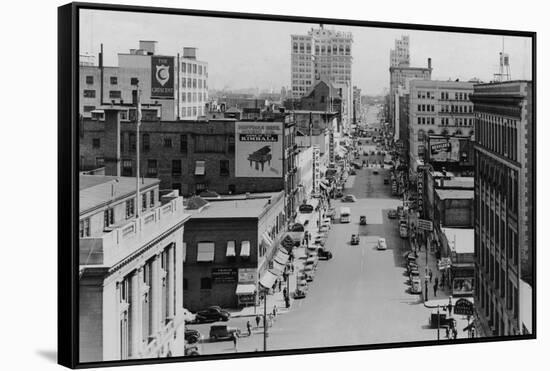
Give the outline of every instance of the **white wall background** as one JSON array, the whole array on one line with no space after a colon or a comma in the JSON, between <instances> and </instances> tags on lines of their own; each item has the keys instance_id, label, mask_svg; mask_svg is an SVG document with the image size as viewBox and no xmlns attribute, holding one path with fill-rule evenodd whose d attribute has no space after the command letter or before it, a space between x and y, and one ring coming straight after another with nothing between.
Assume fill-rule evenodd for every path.
<instances>
[{"instance_id":1,"label":"white wall background","mask_svg":"<svg viewBox=\"0 0 550 371\"><path fill-rule=\"evenodd\" d=\"M55 363L56 345L56 214L57 174L56 120L57 6L64 2L56 0L5 1L2 8L0 25L3 45L1 92L4 109L0 150L2 155L2 240L2 266L0 270L2 287L1 316L2 368L8 370L41 370L60 369ZM398 0L387 2L360 2L349 0L334 2L280 0L271 2L244 0L187 2L172 0L145 1L118 1L122 3L171 7L199 7L203 9L354 19L510 29L534 30L538 32L538 100L540 108L548 97L542 90L549 82L546 70L549 59L549 28L544 3L536 0L487 2L468 0L445 4L440 1ZM542 308L548 308L549 272L541 269L550 255L539 237L538 259L539 341L507 342L472 345L383 350L208 362L154 366L159 370L219 370L223 368L246 370L341 369L428 369L435 370L494 369L518 370L530 364L536 369L543 369L542 362L548 362L543 353L549 349L548 320ZM543 164L550 159L542 139L550 136L549 126L543 124L548 116L538 109L538 163ZM539 231L544 228L542 210L550 207L544 187L548 180L548 173L538 172L538 197ZM137 367L130 367L126 370L144 370Z\"/></svg>"}]
</instances>

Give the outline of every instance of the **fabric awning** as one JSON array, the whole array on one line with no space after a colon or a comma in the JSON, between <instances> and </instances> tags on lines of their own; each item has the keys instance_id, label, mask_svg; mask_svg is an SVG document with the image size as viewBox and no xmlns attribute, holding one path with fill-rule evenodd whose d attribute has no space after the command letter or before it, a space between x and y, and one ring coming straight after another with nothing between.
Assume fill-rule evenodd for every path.
<instances>
[{"instance_id":1,"label":"fabric awning","mask_svg":"<svg viewBox=\"0 0 550 371\"><path fill-rule=\"evenodd\" d=\"M205 175L205 161L196 161L195 174L196 175Z\"/></svg>"},{"instance_id":2,"label":"fabric awning","mask_svg":"<svg viewBox=\"0 0 550 371\"><path fill-rule=\"evenodd\" d=\"M289 259L289 255L287 253L280 249L278 249L276 254L274 258L274 262L275 261L282 265L286 265Z\"/></svg>"},{"instance_id":3,"label":"fabric awning","mask_svg":"<svg viewBox=\"0 0 550 371\"><path fill-rule=\"evenodd\" d=\"M213 242L199 242L197 248L197 262L212 262L214 259L214 254L215 246Z\"/></svg>"},{"instance_id":4,"label":"fabric awning","mask_svg":"<svg viewBox=\"0 0 550 371\"><path fill-rule=\"evenodd\" d=\"M238 284L235 293L238 295L254 294L256 291L256 285L254 284Z\"/></svg>"},{"instance_id":5,"label":"fabric awning","mask_svg":"<svg viewBox=\"0 0 550 371\"><path fill-rule=\"evenodd\" d=\"M276 260L273 260L273 269L278 275L282 275L285 270L286 264L282 264Z\"/></svg>"},{"instance_id":6,"label":"fabric awning","mask_svg":"<svg viewBox=\"0 0 550 371\"><path fill-rule=\"evenodd\" d=\"M227 244L226 257L234 257L236 256L235 247L235 241L228 241Z\"/></svg>"},{"instance_id":7,"label":"fabric awning","mask_svg":"<svg viewBox=\"0 0 550 371\"><path fill-rule=\"evenodd\" d=\"M271 271L267 270L263 274L259 282L264 288L271 289L275 283L276 279L277 281L278 276L277 274Z\"/></svg>"},{"instance_id":8,"label":"fabric awning","mask_svg":"<svg viewBox=\"0 0 550 371\"><path fill-rule=\"evenodd\" d=\"M321 184L324 184L328 186L330 185L330 182L326 179L322 179L320 180Z\"/></svg>"},{"instance_id":9,"label":"fabric awning","mask_svg":"<svg viewBox=\"0 0 550 371\"><path fill-rule=\"evenodd\" d=\"M319 185L322 189L326 190L327 188L327 187L324 183L320 182Z\"/></svg>"},{"instance_id":10,"label":"fabric awning","mask_svg":"<svg viewBox=\"0 0 550 371\"><path fill-rule=\"evenodd\" d=\"M241 247L240 256L243 257L249 257L250 255L250 241L242 241L241 243Z\"/></svg>"}]
</instances>

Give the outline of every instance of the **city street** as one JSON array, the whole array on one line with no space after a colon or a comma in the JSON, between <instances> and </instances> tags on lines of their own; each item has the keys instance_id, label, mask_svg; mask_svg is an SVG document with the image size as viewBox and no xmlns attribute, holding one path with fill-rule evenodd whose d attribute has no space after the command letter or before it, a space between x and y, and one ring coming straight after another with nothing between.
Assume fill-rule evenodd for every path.
<instances>
[{"instance_id":1,"label":"city street","mask_svg":"<svg viewBox=\"0 0 550 371\"><path fill-rule=\"evenodd\" d=\"M435 340L437 331L428 328L429 310L424 307L419 295L409 295L402 254L409 249L408 240L400 239L395 219L388 219L387 211L400 205L400 200L391 196L390 185L384 185L383 180L388 174L388 169L377 168L379 175L373 174L373 168L357 169L357 175L348 177L344 194L354 194L359 201L352 203L343 203L339 200L332 200L331 204L338 211L341 206L349 206L352 214L351 223L342 224L336 219L329 234L327 242L335 256L332 260L319 262L315 279L311 284L307 298L293 301L291 312L277 317L273 326L269 330L267 350L383 343L401 341ZM252 336L238 338L238 351L261 351L263 347L263 328L255 329L254 317L241 318L231 318L227 325L241 329L242 334L246 334L246 322L250 321L253 327ZM207 340L202 344L204 354L235 352L232 341L211 343ZM386 238L388 250L379 252L375 247L379 237ZM200 330L206 339L211 324L189 326ZM350 245L351 234L360 234L360 245ZM359 226L360 215L366 215L367 226ZM368 157L361 156L360 161Z\"/></svg>"}]
</instances>

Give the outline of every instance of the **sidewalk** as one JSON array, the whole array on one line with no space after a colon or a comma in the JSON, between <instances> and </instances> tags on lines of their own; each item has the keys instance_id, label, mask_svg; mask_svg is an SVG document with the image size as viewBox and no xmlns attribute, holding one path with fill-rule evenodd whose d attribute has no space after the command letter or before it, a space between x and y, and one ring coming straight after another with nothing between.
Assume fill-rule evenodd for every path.
<instances>
[{"instance_id":1,"label":"sidewalk","mask_svg":"<svg viewBox=\"0 0 550 371\"><path fill-rule=\"evenodd\" d=\"M421 295L425 305L428 319L430 313L436 313L438 304L440 307L440 313L445 313L449 317L448 312L441 307L449 304L449 298L452 294L449 283L445 282L445 286L441 287L442 277L442 273L438 270L436 258L434 253L426 251L425 246L418 253L417 262L422 284L422 291ZM469 331L462 331L468 324L468 320L466 316L460 315L456 315L451 313L451 317L455 319L458 331L457 335L457 339L469 338ZM432 271L432 278L431 283L428 276L428 300L425 302L425 286L426 268ZM435 296L433 291L436 277L438 278L439 283ZM410 239L411 251L415 250L416 245ZM441 332L441 339L446 340L444 328ZM457 298L452 298L452 304L456 302ZM428 259L428 263L426 266L426 254ZM471 316L470 323L475 319Z\"/></svg>"},{"instance_id":2,"label":"sidewalk","mask_svg":"<svg viewBox=\"0 0 550 371\"><path fill-rule=\"evenodd\" d=\"M287 287L286 282L282 282L280 292L277 285L275 292L270 293L267 297L266 310L267 314L273 313L274 305L277 309L277 315L288 313L292 308L293 298L293 294L297 287L297 278L302 271L305 263L304 257L307 257L306 245L301 245L293 249L294 259L292 264L294 268L289 275ZM241 309L229 309L232 318L247 317L254 317L257 315L263 315L264 309L263 301L258 305L245 307ZM319 218L319 211L314 211L311 216L305 230L311 233L312 238L312 242L318 233L317 222ZM290 307L286 309L286 304L284 299L283 292L284 287L287 289L290 300ZM321 214L324 215L324 209L322 209Z\"/></svg>"}]
</instances>

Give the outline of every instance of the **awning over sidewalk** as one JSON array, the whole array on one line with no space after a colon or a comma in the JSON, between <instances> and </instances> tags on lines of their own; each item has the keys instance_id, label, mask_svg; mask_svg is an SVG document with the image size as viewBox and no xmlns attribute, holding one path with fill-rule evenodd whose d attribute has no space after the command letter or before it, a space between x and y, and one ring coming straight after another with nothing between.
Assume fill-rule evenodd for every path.
<instances>
[{"instance_id":1,"label":"awning over sidewalk","mask_svg":"<svg viewBox=\"0 0 550 371\"><path fill-rule=\"evenodd\" d=\"M285 269L286 265L287 264L282 264L275 260L273 260L273 271L277 273L278 276L282 275Z\"/></svg>"},{"instance_id":2,"label":"awning over sidewalk","mask_svg":"<svg viewBox=\"0 0 550 371\"><path fill-rule=\"evenodd\" d=\"M289 259L289 254L288 254L280 248L279 248L274 258L274 261L278 262L279 264L286 265Z\"/></svg>"},{"instance_id":3,"label":"awning over sidewalk","mask_svg":"<svg viewBox=\"0 0 550 371\"><path fill-rule=\"evenodd\" d=\"M238 284L235 292L237 296L238 295L245 295L254 294L256 290L256 285L252 284Z\"/></svg>"},{"instance_id":4,"label":"awning over sidewalk","mask_svg":"<svg viewBox=\"0 0 550 371\"><path fill-rule=\"evenodd\" d=\"M262 275L259 282L261 286L262 286L267 289L271 289L275 283L276 279L277 281L278 276L277 274L271 271L267 270Z\"/></svg>"}]
</instances>

